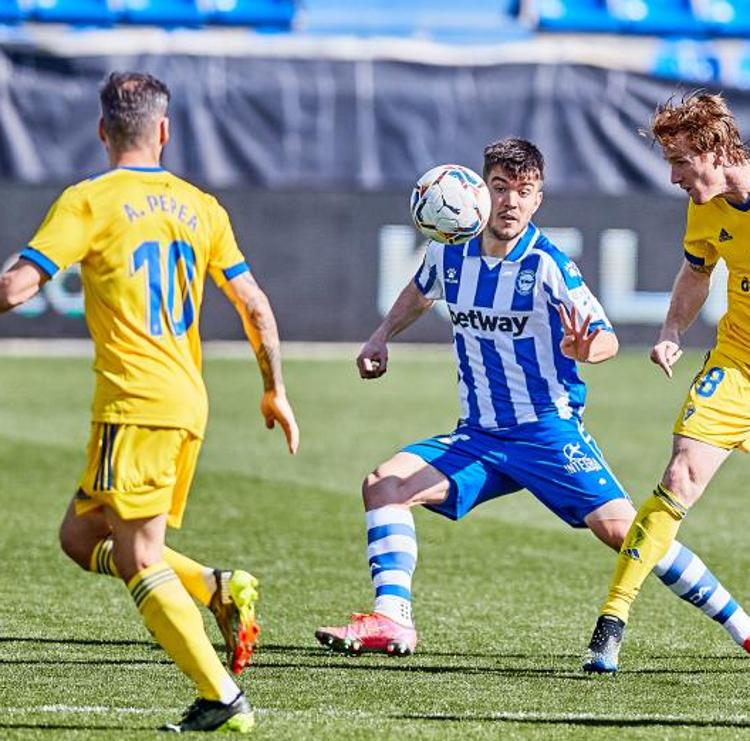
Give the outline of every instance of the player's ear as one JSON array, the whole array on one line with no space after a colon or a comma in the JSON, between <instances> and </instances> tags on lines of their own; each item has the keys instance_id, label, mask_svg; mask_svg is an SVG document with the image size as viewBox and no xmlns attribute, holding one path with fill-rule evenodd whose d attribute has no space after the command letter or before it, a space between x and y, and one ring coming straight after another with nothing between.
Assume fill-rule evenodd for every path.
<instances>
[{"instance_id":1,"label":"player's ear","mask_svg":"<svg viewBox=\"0 0 750 741\"><path fill-rule=\"evenodd\" d=\"M159 143L162 148L168 143L170 137L169 118L164 116L159 123Z\"/></svg>"},{"instance_id":2,"label":"player's ear","mask_svg":"<svg viewBox=\"0 0 750 741\"><path fill-rule=\"evenodd\" d=\"M103 117L100 117L98 123L98 136L101 142L106 146L107 144L107 139L104 121Z\"/></svg>"}]
</instances>

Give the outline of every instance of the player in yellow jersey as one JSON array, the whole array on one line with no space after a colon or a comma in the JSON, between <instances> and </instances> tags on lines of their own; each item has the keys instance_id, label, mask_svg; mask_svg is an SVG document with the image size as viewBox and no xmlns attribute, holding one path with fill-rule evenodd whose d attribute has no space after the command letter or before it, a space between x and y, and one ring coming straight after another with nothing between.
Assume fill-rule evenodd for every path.
<instances>
[{"instance_id":1,"label":"player in yellow jersey","mask_svg":"<svg viewBox=\"0 0 750 741\"><path fill-rule=\"evenodd\" d=\"M236 243L227 214L214 198L160 167L161 153L169 138L168 88L150 74L113 73L102 86L99 134L108 154L111 170L65 189L16 264L0 277L0 313L25 302L59 271L79 261L84 287L86 318L95 348L95 388L88 462L60 530L62 549L85 569L122 577L151 633L198 689L198 698L179 722L164 726L168 731L250 730L254 722L253 709L212 648L192 596L213 609L227 642L229 667L240 672L253 646L255 581L247 572L216 572L164 546L166 525L179 528L207 419L207 397L201 373L201 354L198 321L205 279L209 273L237 309L258 361L264 387L260 408L268 428L281 424L290 453L295 454L300 434L283 383L276 323L268 300L255 281Z\"/></svg>"},{"instance_id":2,"label":"player in yellow jersey","mask_svg":"<svg viewBox=\"0 0 750 741\"><path fill-rule=\"evenodd\" d=\"M615 672L618 667L618 654L629 611L645 577L670 548L681 521L733 449L747 449L750 442L750 154L742 141L735 119L721 96L695 92L676 103L671 100L657 110L650 128L671 167L671 180L690 195L684 241L685 260L674 282L668 313L650 357L671 379L673 365L681 358L680 335L692 324L708 295L711 273L720 258L728 268L728 310L718 325L717 341L690 388L675 424L671 459L652 496L641 507L620 550L615 575L595 629L583 669L592 672ZM708 583L705 594L696 592L695 601L713 597Z\"/></svg>"}]
</instances>

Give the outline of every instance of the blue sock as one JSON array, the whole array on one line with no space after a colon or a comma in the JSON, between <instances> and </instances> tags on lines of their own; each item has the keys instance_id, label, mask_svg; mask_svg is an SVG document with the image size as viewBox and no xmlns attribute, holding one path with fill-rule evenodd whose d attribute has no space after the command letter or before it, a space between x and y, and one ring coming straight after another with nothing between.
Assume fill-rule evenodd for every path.
<instances>
[{"instance_id":1,"label":"blue sock","mask_svg":"<svg viewBox=\"0 0 750 741\"><path fill-rule=\"evenodd\" d=\"M750 618L732 596L718 581L702 560L679 542L675 541L663 559L654 567L653 572L672 591L682 599L696 607L724 627L736 643L750 651Z\"/></svg>"},{"instance_id":2,"label":"blue sock","mask_svg":"<svg viewBox=\"0 0 750 741\"><path fill-rule=\"evenodd\" d=\"M411 595L411 583L417 560L417 543L413 517L408 508L392 505L388 505L366 512L367 537L368 541L367 552L375 594L374 611L384 615L401 624L408 626L412 626Z\"/></svg>"}]
</instances>

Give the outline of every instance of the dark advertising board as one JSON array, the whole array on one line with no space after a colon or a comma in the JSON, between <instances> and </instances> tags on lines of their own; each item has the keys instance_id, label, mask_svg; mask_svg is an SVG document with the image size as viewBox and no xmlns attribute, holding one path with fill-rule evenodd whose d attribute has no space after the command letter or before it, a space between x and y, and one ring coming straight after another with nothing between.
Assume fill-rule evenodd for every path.
<instances>
[{"instance_id":1,"label":"dark advertising board","mask_svg":"<svg viewBox=\"0 0 750 741\"><path fill-rule=\"evenodd\" d=\"M272 300L284 339L306 341L360 341L367 337L418 266L424 241L410 224L407 193L230 190L217 193L233 219L237 237L258 279ZM687 203L681 198L642 195L626 196L548 196L535 220L558 245L576 259L586 279L607 310L623 343L652 342L668 306L668 292L682 260L681 240ZM24 307L0 318L0 337L85 337L80 281L75 268L47 284L41 294ZM49 187L0 186L0 260L4 265L28 240L59 191ZM206 291L201 333L206 340L242 338L241 328L231 305L213 287ZM692 345L709 346L725 301L724 274L717 269L711 297L687 339ZM445 341L450 333L440 306L405 333L404 338L413 341Z\"/></svg>"}]
</instances>

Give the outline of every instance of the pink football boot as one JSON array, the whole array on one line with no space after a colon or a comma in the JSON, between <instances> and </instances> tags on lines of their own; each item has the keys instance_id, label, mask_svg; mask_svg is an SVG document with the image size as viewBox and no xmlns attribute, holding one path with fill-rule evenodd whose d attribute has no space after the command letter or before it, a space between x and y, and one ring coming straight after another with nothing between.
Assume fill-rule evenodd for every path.
<instances>
[{"instance_id":1,"label":"pink football boot","mask_svg":"<svg viewBox=\"0 0 750 741\"><path fill-rule=\"evenodd\" d=\"M356 613L352 614L352 622L346 625L337 627L322 627L315 631L315 638L324 646L332 650L350 655L358 655L365 652L385 654L395 656L405 656L413 653L417 643L417 633L413 627L404 626L379 613L372 612L366 614Z\"/></svg>"}]
</instances>

